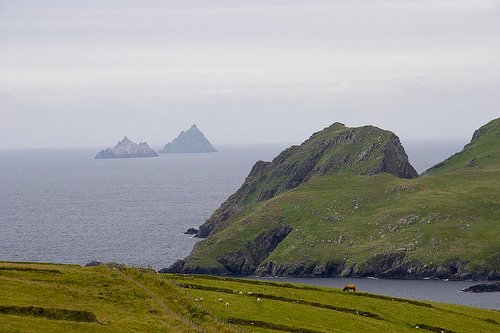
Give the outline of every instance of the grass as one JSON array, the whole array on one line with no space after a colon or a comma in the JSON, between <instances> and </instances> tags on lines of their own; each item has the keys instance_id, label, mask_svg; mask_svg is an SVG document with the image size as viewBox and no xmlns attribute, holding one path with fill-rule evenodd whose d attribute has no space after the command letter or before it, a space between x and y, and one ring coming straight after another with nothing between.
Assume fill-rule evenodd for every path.
<instances>
[{"instance_id":1,"label":"grass","mask_svg":"<svg viewBox=\"0 0 500 333\"><path fill-rule=\"evenodd\" d=\"M286 283L205 276L157 274L156 272L113 265L94 267L83 267L67 265L1 262L0 267L14 267L19 269L0 269L0 332L229 332L294 332L307 333L330 332L414 332L417 325L424 331L447 332L494 332L500 329L500 312L431 302L421 302L364 293L345 293L341 290ZM38 271L40 269L58 270L61 274L49 274Z\"/></svg>"},{"instance_id":2,"label":"grass","mask_svg":"<svg viewBox=\"0 0 500 333\"><path fill-rule=\"evenodd\" d=\"M0 332L155 332L159 331L174 332L235 332L230 328L205 316L195 303L187 298L184 292L167 281L157 278L156 273L139 271L135 269L124 268L117 266L82 267L74 265L39 264L33 263L10 263L0 262L0 268L8 267L10 269L0 269ZM47 274L45 270L57 270L59 274Z\"/></svg>"},{"instance_id":3,"label":"grass","mask_svg":"<svg viewBox=\"0 0 500 333\"><path fill-rule=\"evenodd\" d=\"M1 262L0 267L12 267L20 269L0 269L0 332L235 332L293 332L308 333L331 332L414 332L417 325L424 331L447 332L491 332L500 330L500 312L431 302L421 302L359 292L345 293L338 289L315 287L296 284L205 276L157 274L156 272L113 265L93 267L82 267L70 265ZM60 274L46 274L41 269L59 270Z\"/></svg>"},{"instance_id":4,"label":"grass","mask_svg":"<svg viewBox=\"0 0 500 333\"><path fill-rule=\"evenodd\" d=\"M294 284L231 278L194 275L163 275L165 279L172 281L187 291L190 296L204 306L219 319L240 325L245 330L254 331L256 326L260 327L259 332L272 332L276 331L301 332L414 332L417 325L424 331L465 332L491 332L499 330L500 312L432 302L421 302L388 297L359 292L353 293L345 293L338 289L316 287ZM363 316L368 313L373 316Z\"/></svg>"}]
</instances>

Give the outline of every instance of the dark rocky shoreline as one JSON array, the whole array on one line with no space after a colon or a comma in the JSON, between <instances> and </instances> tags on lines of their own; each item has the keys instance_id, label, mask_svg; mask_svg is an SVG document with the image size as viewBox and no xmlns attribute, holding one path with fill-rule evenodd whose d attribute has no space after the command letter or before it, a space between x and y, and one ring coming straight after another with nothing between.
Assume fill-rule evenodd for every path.
<instances>
[{"instance_id":1,"label":"dark rocky shoreline","mask_svg":"<svg viewBox=\"0 0 500 333\"><path fill-rule=\"evenodd\" d=\"M188 228L186 232L184 232L184 234L189 235L193 235L197 234L198 230L199 229L193 228Z\"/></svg>"},{"instance_id":2,"label":"dark rocky shoreline","mask_svg":"<svg viewBox=\"0 0 500 333\"><path fill-rule=\"evenodd\" d=\"M276 265L277 264L269 261L266 265L262 265L255 271L255 275L268 276L307 277L348 277L363 278L370 277L388 279L406 279L410 280L435 279L486 281L495 281L500 280L500 275L498 272L485 269L472 270L472 271L466 269L467 262L459 260L448 261L437 266L432 266L426 265L414 260L407 260L404 255L394 254L389 255L379 255L365 263L361 264L351 264L343 262L339 264L331 263L300 263Z\"/></svg>"},{"instance_id":3,"label":"dark rocky shoreline","mask_svg":"<svg viewBox=\"0 0 500 333\"><path fill-rule=\"evenodd\" d=\"M500 292L500 281L498 281L493 283L483 284L474 285L468 288L462 290L460 291L467 292L472 292L476 293L485 292Z\"/></svg>"},{"instance_id":4,"label":"dark rocky shoreline","mask_svg":"<svg viewBox=\"0 0 500 333\"><path fill-rule=\"evenodd\" d=\"M216 258L220 265L214 266L198 266L185 260L178 260L169 267L159 271L163 273L202 274L225 276L270 276L312 278L323 277L327 278L338 277L349 277L358 278L371 277L387 279L405 279L409 280L432 279L487 281L500 281L500 272L483 268L469 269L467 260L458 259L450 260L433 265L429 265L407 257L406 252L401 252L382 254L378 254L363 263L350 263L345 261L337 262L318 262L314 261L306 262L277 263L265 260L277 246L292 230L291 226L281 225L260 234L254 241L250 243L240 252L225 253Z\"/></svg>"},{"instance_id":5,"label":"dark rocky shoreline","mask_svg":"<svg viewBox=\"0 0 500 333\"><path fill-rule=\"evenodd\" d=\"M395 253L397 254L378 255L363 264L335 263L331 262L325 263L304 262L280 264L270 261L266 263L257 264L252 260L234 253L229 257L225 256L218 259L222 266L203 267L186 265L186 261L179 260L169 267L159 271L165 273L200 274L227 276L270 276L312 278L323 277L327 278L342 277L348 277L363 278L370 277L388 279L404 279L411 280L434 279L444 279L461 281L465 280L480 281L500 281L500 273L486 269L466 270L467 261L457 260L448 261L437 266L430 266L411 259L407 259L404 253Z\"/></svg>"}]
</instances>

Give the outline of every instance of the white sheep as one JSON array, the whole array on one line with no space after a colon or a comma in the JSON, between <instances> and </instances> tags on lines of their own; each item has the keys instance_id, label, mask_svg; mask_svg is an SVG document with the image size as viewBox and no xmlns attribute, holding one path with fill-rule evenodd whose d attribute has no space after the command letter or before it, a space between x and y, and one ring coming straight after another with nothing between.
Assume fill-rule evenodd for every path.
<instances>
[{"instance_id":1,"label":"white sheep","mask_svg":"<svg viewBox=\"0 0 500 333\"><path fill-rule=\"evenodd\" d=\"M218 302L222 302L223 301L221 297L220 299L219 297Z\"/></svg>"},{"instance_id":2,"label":"white sheep","mask_svg":"<svg viewBox=\"0 0 500 333\"><path fill-rule=\"evenodd\" d=\"M238 293L241 295L244 293L241 291Z\"/></svg>"},{"instance_id":3,"label":"white sheep","mask_svg":"<svg viewBox=\"0 0 500 333\"><path fill-rule=\"evenodd\" d=\"M261 302L261 299L259 298L257 298L257 302Z\"/></svg>"},{"instance_id":4,"label":"white sheep","mask_svg":"<svg viewBox=\"0 0 500 333\"><path fill-rule=\"evenodd\" d=\"M251 293L249 290L248 295L252 295L252 291Z\"/></svg>"},{"instance_id":5,"label":"white sheep","mask_svg":"<svg viewBox=\"0 0 500 333\"><path fill-rule=\"evenodd\" d=\"M225 306L229 306L229 303L227 302L226 301Z\"/></svg>"},{"instance_id":6,"label":"white sheep","mask_svg":"<svg viewBox=\"0 0 500 333\"><path fill-rule=\"evenodd\" d=\"M203 301L203 297L202 299L200 296L199 301Z\"/></svg>"},{"instance_id":7,"label":"white sheep","mask_svg":"<svg viewBox=\"0 0 500 333\"><path fill-rule=\"evenodd\" d=\"M198 302L199 301L198 298L195 298L195 301Z\"/></svg>"}]
</instances>

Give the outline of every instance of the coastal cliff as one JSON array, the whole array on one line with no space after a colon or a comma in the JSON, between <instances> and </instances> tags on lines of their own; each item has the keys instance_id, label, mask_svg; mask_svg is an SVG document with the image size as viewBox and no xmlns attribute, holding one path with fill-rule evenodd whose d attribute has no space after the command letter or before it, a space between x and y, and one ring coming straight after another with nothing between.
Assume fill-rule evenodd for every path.
<instances>
[{"instance_id":1,"label":"coastal cliff","mask_svg":"<svg viewBox=\"0 0 500 333\"><path fill-rule=\"evenodd\" d=\"M408 279L424 278L500 280L500 200L500 119L496 119L476 131L471 141L463 150L419 176L411 166L397 137L393 133L370 126L349 128L337 123L313 135L301 145L288 148L270 162L257 161L243 185L201 226L197 236L207 238L197 243L188 257L163 270L167 272L200 273L224 275L321 276L400 278Z\"/></svg>"}]
</instances>

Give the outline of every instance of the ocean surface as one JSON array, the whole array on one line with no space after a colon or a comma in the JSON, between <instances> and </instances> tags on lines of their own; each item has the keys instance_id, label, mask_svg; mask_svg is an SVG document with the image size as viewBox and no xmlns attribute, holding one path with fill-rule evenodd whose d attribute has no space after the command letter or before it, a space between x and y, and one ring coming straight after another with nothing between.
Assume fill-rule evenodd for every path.
<instances>
[{"instance_id":1,"label":"ocean surface","mask_svg":"<svg viewBox=\"0 0 500 333\"><path fill-rule=\"evenodd\" d=\"M138 266L162 268L189 254L197 239L183 234L190 227L199 227L211 214L231 194L237 190L255 162L260 159L270 160L283 149L285 145L263 146L222 146L219 153L205 154L161 154L159 158L100 160L93 159L98 149L46 149L0 151L0 260L56 262L84 264L92 260L111 261Z\"/></svg>"},{"instance_id":2,"label":"ocean surface","mask_svg":"<svg viewBox=\"0 0 500 333\"><path fill-rule=\"evenodd\" d=\"M288 145L218 145L218 154L161 154L159 158L94 160L97 149L32 149L0 151L0 260L50 262L85 264L92 260L117 262L132 265L160 269L189 254L197 239L183 233L189 228L201 225L226 198L237 190L257 159L270 160ZM437 142L423 141L408 141L403 143L413 165L421 172L461 149L467 140ZM455 282L431 287L428 293L423 292L433 281L424 281L424 288L417 287L421 282L403 281L400 288L392 288L393 281L389 281L387 287L365 290L393 295L394 290L401 290L395 296L446 301L456 303L476 297L461 293L457 296ZM442 299L428 298L444 289L452 285L449 295ZM486 301L465 304L491 308L488 296L477 297ZM498 301L492 307L500 308ZM463 282L465 287L471 283Z\"/></svg>"}]
</instances>

